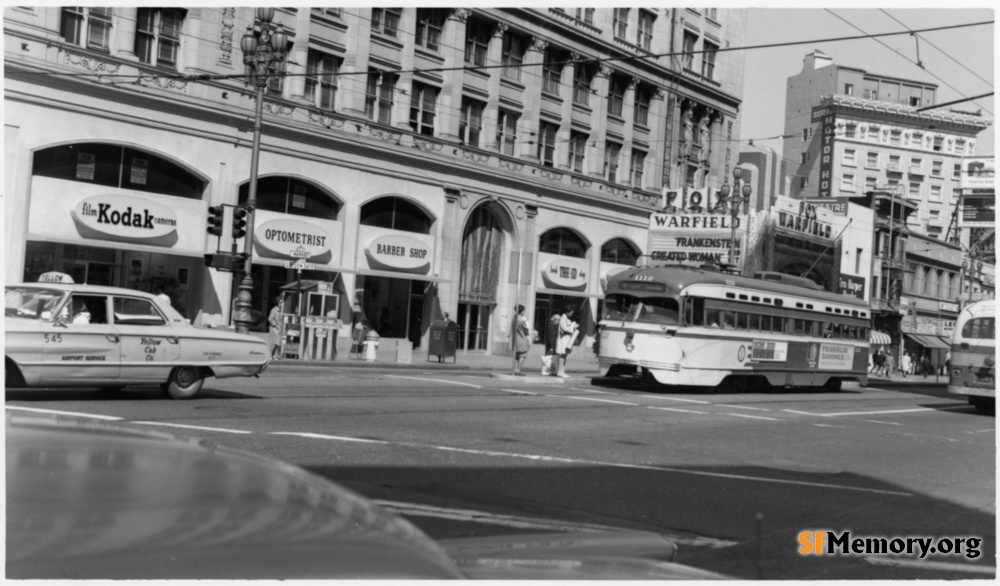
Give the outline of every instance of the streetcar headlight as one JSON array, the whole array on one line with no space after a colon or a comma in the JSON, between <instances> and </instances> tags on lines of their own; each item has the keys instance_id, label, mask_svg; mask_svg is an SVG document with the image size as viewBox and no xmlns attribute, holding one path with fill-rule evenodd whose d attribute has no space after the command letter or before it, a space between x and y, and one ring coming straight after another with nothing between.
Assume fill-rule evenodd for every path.
<instances>
[{"instance_id":1,"label":"streetcar headlight","mask_svg":"<svg viewBox=\"0 0 1000 586\"><path fill-rule=\"evenodd\" d=\"M634 345L630 343L627 343L625 347L627 351L631 353L634 349Z\"/></svg>"}]
</instances>

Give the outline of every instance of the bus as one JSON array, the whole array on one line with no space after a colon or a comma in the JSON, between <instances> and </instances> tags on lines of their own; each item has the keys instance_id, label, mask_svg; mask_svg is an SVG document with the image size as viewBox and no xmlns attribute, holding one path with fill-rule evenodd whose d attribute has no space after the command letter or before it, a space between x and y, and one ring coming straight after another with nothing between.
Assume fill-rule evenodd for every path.
<instances>
[{"instance_id":1,"label":"bus","mask_svg":"<svg viewBox=\"0 0 1000 586\"><path fill-rule=\"evenodd\" d=\"M969 305L961 311L957 319L952 339L950 362L948 366L949 378L948 393L968 396L968 402L980 411L993 411L995 407L995 300L984 300Z\"/></svg>"},{"instance_id":2,"label":"bus","mask_svg":"<svg viewBox=\"0 0 1000 586\"><path fill-rule=\"evenodd\" d=\"M759 272L751 278L721 272L715 265L690 266L664 265L628 269L609 277L599 327L598 361L606 377L651 378L661 385L723 388L736 392L769 388L818 387L837 392L844 381L856 381L863 386L867 384L871 312L867 302L854 297L827 292L809 279L771 272Z\"/></svg>"}]
</instances>

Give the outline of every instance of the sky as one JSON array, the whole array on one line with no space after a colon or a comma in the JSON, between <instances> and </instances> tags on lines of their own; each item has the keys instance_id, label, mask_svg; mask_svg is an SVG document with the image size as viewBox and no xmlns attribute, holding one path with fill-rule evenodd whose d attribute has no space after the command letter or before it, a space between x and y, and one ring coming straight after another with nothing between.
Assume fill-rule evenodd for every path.
<instances>
[{"instance_id":1,"label":"sky","mask_svg":"<svg viewBox=\"0 0 1000 586\"><path fill-rule=\"evenodd\" d=\"M741 137L744 141L753 138L755 145L768 146L781 153L782 141L764 139L781 135L784 130L785 91L788 77L801 72L805 56L817 49L833 58L835 64L853 67L880 74L938 84L937 104L993 93L995 58L995 28L993 24L922 33L917 37L907 35L821 43L825 39L992 21L995 15L993 10L975 2L963 2L961 6L981 8L893 8L891 2L882 1L874 5L888 8L857 9L847 5L798 9L786 8L749 8L745 47L812 40L801 45L746 50L745 57L743 104L741 108ZM994 95L951 106L964 111L981 110L984 119L993 122L996 112ZM995 129L991 127L977 136L977 155L995 155Z\"/></svg>"}]
</instances>

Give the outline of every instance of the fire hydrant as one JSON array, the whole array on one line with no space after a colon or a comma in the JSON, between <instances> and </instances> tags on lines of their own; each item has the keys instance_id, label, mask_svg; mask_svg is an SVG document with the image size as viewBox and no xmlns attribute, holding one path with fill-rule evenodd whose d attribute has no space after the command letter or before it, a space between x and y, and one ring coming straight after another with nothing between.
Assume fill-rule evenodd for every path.
<instances>
[{"instance_id":1,"label":"fire hydrant","mask_svg":"<svg viewBox=\"0 0 1000 586\"><path fill-rule=\"evenodd\" d=\"M379 345L379 335L373 330L368 332L364 341L364 360L369 361L376 361L376 350Z\"/></svg>"}]
</instances>

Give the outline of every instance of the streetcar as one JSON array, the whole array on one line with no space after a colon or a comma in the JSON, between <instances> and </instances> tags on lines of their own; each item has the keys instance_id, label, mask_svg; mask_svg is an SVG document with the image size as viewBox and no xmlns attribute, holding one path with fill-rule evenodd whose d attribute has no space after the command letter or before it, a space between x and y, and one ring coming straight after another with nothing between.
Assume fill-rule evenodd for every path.
<instances>
[{"instance_id":1,"label":"streetcar","mask_svg":"<svg viewBox=\"0 0 1000 586\"><path fill-rule=\"evenodd\" d=\"M817 387L836 392L845 380L867 385L871 312L866 301L829 292L808 279L772 272L759 272L751 278L721 272L714 264L700 266L662 265L628 269L609 278L599 328L598 361L606 377L648 378L673 387L719 387L734 391L763 390L770 386L782 388Z\"/></svg>"},{"instance_id":2,"label":"streetcar","mask_svg":"<svg viewBox=\"0 0 1000 586\"><path fill-rule=\"evenodd\" d=\"M951 355L948 367L949 377L948 393L967 396L970 404L980 411L993 411L995 407L995 345L995 300L983 300L969 305L961 311L956 322L952 340Z\"/></svg>"}]
</instances>

